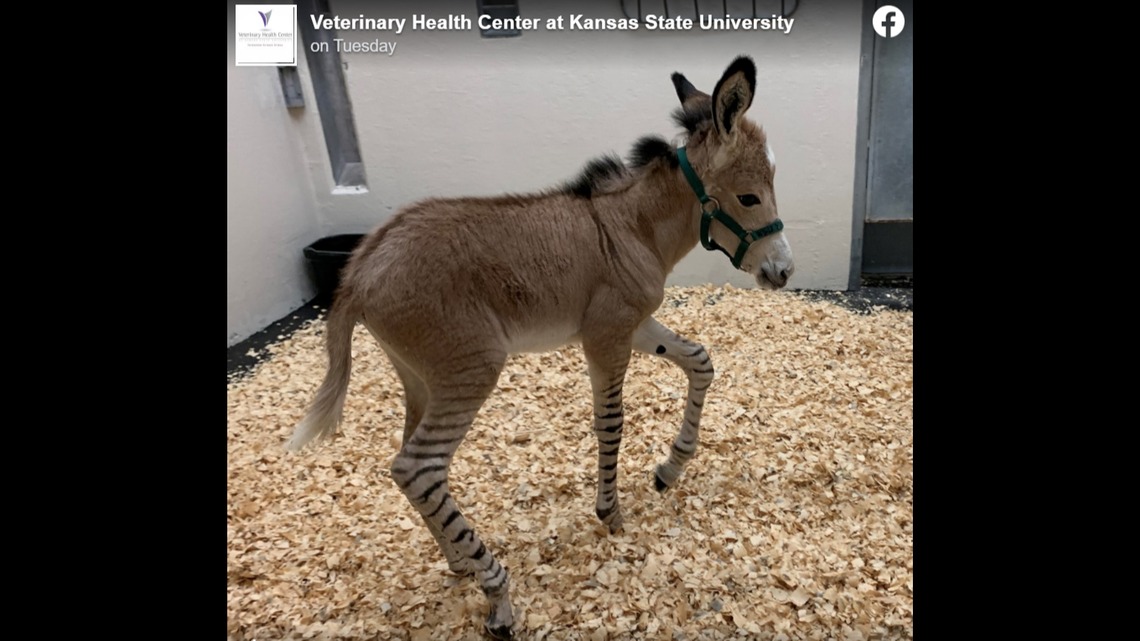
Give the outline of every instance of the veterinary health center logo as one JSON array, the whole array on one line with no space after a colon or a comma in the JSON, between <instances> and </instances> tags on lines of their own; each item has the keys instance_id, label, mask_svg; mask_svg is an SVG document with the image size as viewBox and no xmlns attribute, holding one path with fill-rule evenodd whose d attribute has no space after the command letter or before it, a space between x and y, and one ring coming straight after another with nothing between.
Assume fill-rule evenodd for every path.
<instances>
[{"instance_id":1,"label":"veterinary health center logo","mask_svg":"<svg viewBox=\"0 0 1140 641\"><path fill-rule=\"evenodd\" d=\"M237 66L297 66L297 16L296 5L239 5L235 6L235 62Z\"/></svg>"}]
</instances>

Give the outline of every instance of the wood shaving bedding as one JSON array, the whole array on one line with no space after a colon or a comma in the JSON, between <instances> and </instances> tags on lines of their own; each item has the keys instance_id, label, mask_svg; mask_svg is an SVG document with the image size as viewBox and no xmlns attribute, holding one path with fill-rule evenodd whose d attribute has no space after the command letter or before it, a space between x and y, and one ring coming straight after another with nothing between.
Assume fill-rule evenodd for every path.
<instances>
[{"instance_id":1,"label":"wood shaving bedding","mask_svg":"<svg viewBox=\"0 0 1140 641\"><path fill-rule=\"evenodd\" d=\"M912 313L885 310L863 315L794 293L711 287L670 288L656 318L676 332L706 346L717 372L704 407L699 449L675 487L662 496L653 489L653 467L665 457L681 425L687 382L681 370L663 359L634 353L624 391L626 417L618 481L626 527L612 536L594 515L597 455L589 381L580 347L512 357L452 464L451 492L486 544L511 573L516 638L542 640L693 639L911 639L912 624ZM282 448L322 381L326 366L322 320L316 320L270 348L273 355L247 376L228 384L228 639L481 639L487 604L475 580L454 578L425 526L388 474L403 428L402 388L391 365L363 326L355 328L352 376L339 437L288 455Z\"/></svg>"}]
</instances>

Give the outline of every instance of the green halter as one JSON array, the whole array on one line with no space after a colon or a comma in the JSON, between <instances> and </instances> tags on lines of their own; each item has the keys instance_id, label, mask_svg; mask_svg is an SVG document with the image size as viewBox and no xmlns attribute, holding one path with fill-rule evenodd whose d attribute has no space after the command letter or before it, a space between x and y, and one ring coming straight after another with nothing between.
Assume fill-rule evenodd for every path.
<instances>
[{"instance_id":1,"label":"green halter","mask_svg":"<svg viewBox=\"0 0 1140 641\"><path fill-rule=\"evenodd\" d=\"M677 152L682 170L690 185L700 200L702 212L700 235L701 243L706 250L720 250L731 259L732 265L738 269L750 244L764 237L781 231L785 225L778 219L763 228L749 232L742 227L722 209L718 200L707 195L701 182L689 162L684 147L679 147ZM734 255L716 243L709 235L710 225L714 219L720 222L737 236L741 241ZM705 209L705 204L711 202L716 206L711 212Z\"/></svg>"}]
</instances>

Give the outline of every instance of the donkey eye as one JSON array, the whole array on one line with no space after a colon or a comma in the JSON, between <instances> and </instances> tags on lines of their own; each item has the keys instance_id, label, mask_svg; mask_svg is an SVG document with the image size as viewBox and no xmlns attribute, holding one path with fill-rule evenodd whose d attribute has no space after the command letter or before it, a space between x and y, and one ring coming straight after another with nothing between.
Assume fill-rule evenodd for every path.
<instances>
[{"instance_id":1,"label":"donkey eye","mask_svg":"<svg viewBox=\"0 0 1140 641\"><path fill-rule=\"evenodd\" d=\"M760 204L760 199L756 196L752 194L747 194L743 195L738 195L737 197L740 203L744 206L749 207Z\"/></svg>"}]
</instances>

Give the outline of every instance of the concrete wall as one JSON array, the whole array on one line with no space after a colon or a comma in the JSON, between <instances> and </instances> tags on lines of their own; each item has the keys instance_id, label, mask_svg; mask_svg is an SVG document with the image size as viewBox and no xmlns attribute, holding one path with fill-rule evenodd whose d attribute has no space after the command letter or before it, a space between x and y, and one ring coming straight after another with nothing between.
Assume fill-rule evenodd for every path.
<instances>
[{"instance_id":1,"label":"concrete wall","mask_svg":"<svg viewBox=\"0 0 1140 641\"><path fill-rule=\"evenodd\" d=\"M316 119L316 114L293 115L286 109L276 67L234 67L231 47L228 72L227 177L227 345L233 345L308 301L316 294L301 254L304 246L321 236L310 166L305 161L300 139L308 119Z\"/></svg>"},{"instance_id":2,"label":"concrete wall","mask_svg":"<svg viewBox=\"0 0 1140 641\"><path fill-rule=\"evenodd\" d=\"M321 234L364 232L379 224L401 206L430 195L479 195L540 190L572 177L592 157L610 150L624 156L637 138L650 133L672 138L680 132L668 116L678 103L669 75L678 70L708 93L735 55L750 54L758 65L758 94L748 115L765 127L777 158L776 186L781 214L798 263L792 288L846 289L849 271L860 49L860 3L801 3L790 35L768 32L632 32L528 31L518 38L482 39L477 31L339 32L341 38L354 41L381 39L398 43L394 54L341 54L369 185L361 194L336 193L315 107L308 106L293 131L301 156L290 161L306 165ZM754 288L754 279L733 270L725 256L698 248L675 269L669 284L727 283ZM423 7L397 2L398 8L379 9L375 4L333 0L332 12L345 17L409 17L415 12L437 17L460 13L475 18L475 2L443 1ZM301 270L300 252L259 268L259 273L284 278ZM575 12L571 4L534 2L523 5L524 16L544 17ZM593 17L622 17L616 0L577 10ZM231 105L231 116L260 117L253 110ZM235 74L247 79L250 69L231 69L231 88ZM270 136L287 128L262 123ZM231 138L231 166L250 161L236 158ZM306 90L312 95L306 68L302 67ZM254 89L243 79L241 91ZM252 100L231 95L231 102ZM281 139L261 144L286 145Z\"/></svg>"}]
</instances>

